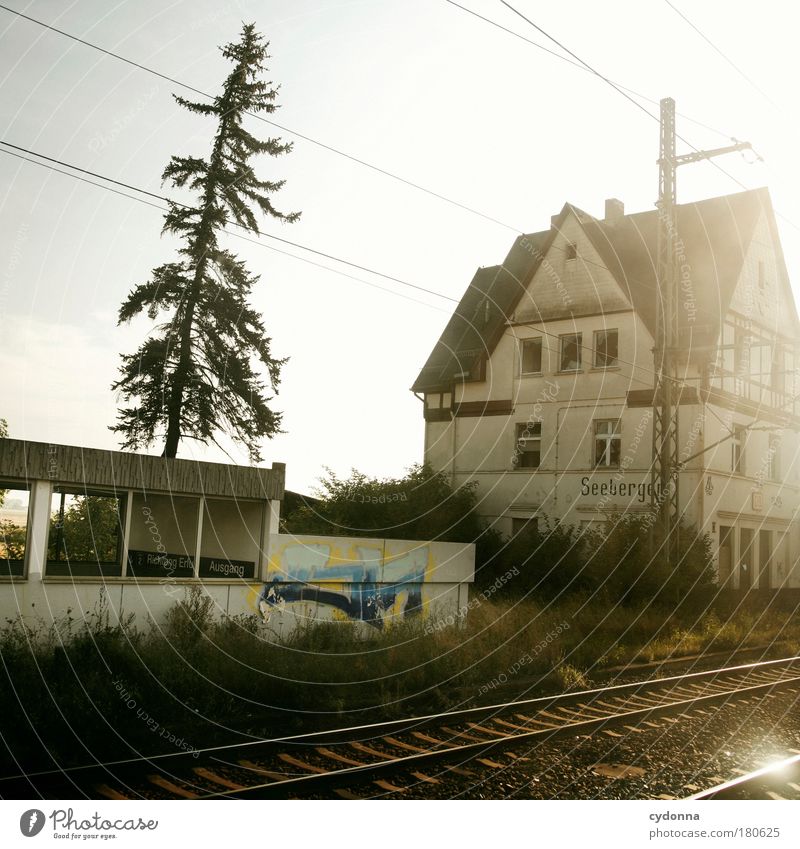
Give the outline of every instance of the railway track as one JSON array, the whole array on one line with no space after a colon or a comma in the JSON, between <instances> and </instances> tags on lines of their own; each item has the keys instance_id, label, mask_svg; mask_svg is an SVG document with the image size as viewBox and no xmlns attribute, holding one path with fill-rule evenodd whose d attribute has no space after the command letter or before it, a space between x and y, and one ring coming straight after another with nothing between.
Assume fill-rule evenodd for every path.
<instances>
[{"instance_id":1,"label":"railway track","mask_svg":"<svg viewBox=\"0 0 800 849\"><path fill-rule=\"evenodd\" d=\"M689 798L693 800L800 800L800 754L774 763L698 793Z\"/></svg>"},{"instance_id":2,"label":"railway track","mask_svg":"<svg viewBox=\"0 0 800 849\"><path fill-rule=\"evenodd\" d=\"M107 798L111 799L304 797L332 792L345 798L355 798L352 788L376 785L386 793L404 789L387 778L397 776L415 783L440 782L439 776L471 776L476 765L494 770L507 766L493 759L500 750L515 758L514 748L556 738L603 733L618 737L654 720L676 722L675 715L711 709L721 703L790 688L800 690L800 657L792 657L577 692L359 726L211 748L195 753L177 753L33 774L0 778L0 795L4 798Z\"/></svg>"}]
</instances>

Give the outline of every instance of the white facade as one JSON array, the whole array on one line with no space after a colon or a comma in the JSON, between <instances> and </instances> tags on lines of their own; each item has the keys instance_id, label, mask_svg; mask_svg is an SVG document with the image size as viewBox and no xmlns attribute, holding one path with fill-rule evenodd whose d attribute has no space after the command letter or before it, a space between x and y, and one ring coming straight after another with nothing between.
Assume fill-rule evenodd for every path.
<instances>
[{"instance_id":1,"label":"white facade","mask_svg":"<svg viewBox=\"0 0 800 849\"><path fill-rule=\"evenodd\" d=\"M425 404L425 461L460 484L477 480L481 513L509 536L528 520L555 519L575 525L604 522L614 510L650 513L654 320L657 294L654 271L656 212L624 217L619 202L608 202L606 218L599 221L567 204L548 230L518 239L503 266L480 270L414 387ZM720 582L735 589L800 587L800 524L800 466L797 462L799 412L795 352L799 326L768 195L762 190L680 207L676 251L681 279L683 399L680 408L680 454L686 464L680 476L679 498L683 516L713 539Z\"/></svg>"}]
</instances>

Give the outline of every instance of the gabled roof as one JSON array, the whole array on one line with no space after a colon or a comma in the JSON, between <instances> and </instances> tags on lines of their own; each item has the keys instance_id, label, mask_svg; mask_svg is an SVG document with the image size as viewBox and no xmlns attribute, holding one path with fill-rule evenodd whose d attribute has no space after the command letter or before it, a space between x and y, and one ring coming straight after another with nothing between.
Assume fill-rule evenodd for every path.
<instances>
[{"instance_id":1,"label":"gabled roof","mask_svg":"<svg viewBox=\"0 0 800 849\"><path fill-rule=\"evenodd\" d=\"M446 388L458 379L478 379L481 364L492 352L566 217L572 214L650 332L654 335L659 292L656 278L659 213L655 210L623 216L610 220L599 220L567 203L549 230L518 237L502 265L479 269L414 384L413 391L428 391ZM691 345L700 347L716 343L722 318L729 307L756 224L762 212L766 213L778 259L780 282L793 308L792 321L798 323L768 190L758 189L677 206L678 246L685 259L678 262L680 279L681 267L688 268L687 287L682 298L691 297L691 310L681 310L685 327L691 330Z\"/></svg>"}]
</instances>

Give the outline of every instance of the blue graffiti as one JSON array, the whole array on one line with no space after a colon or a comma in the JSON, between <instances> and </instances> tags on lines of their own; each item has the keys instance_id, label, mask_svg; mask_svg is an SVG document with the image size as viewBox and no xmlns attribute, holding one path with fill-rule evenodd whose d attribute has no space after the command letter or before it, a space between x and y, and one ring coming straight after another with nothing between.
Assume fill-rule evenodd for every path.
<instances>
[{"instance_id":1,"label":"blue graffiti","mask_svg":"<svg viewBox=\"0 0 800 849\"><path fill-rule=\"evenodd\" d=\"M314 564L292 562L292 551L287 552L288 570L263 586L258 598L258 607L267 619L270 609L282 608L287 603L304 602L325 605L339 610L352 620L365 622L377 628L382 629L386 612L395 606L399 593L406 593L406 599L400 615L407 617L420 614L423 608L422 592L428 556L427 547L385 564L370 555L369 549L359 550L361 559L342 564L328 565L329 549L326 545L303 546L303 560L317 560ZM341 590L325 587L324 583L329 581L342 582L346 586ZM378 580L381 572L383 580Z\"/></svg>"},{"instance_id":2,"label":"blue graffiti","mask_svg":"<svg viewBox=\"0 0 800 849\"><path fill-rule=\"evenodd\" d=\"M272 608L278 608L286 604L296 602L308 602L330 606L343 612L351 619L368 623L378 628L382 628L385 611L393 607L396 601L399 587L408 593L402 613L404 617L419 614L422 609L422 593L420 584L406 584L390 586L381 586L371 580L356 584L350 584L350 592L327 589L321 586L297 583L282 583L276 578L270 583L263 586L258 599L259 609L263 609L262 602Z\"/></svg>"}]
</instances>

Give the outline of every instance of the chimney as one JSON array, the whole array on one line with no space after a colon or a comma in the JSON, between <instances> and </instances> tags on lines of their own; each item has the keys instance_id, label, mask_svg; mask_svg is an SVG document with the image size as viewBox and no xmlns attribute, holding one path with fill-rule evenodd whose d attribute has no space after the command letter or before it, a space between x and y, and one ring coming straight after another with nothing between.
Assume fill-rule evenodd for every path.
<instances>
[{"instance_id":1,"label":"chimney","mask_svg":"<svg viewBox=\"0 0 800 849\"><path fill-rule=\"evenodd\" d=\"M614 222L619 220L624 217L624 203L616 198L610 198L605 200L605 216L604 220L607 222Z\"/></svg>"},{"instance_id":2,"label":"chimney","mask_svg":"<svg viewBox=\"0 0 800 849\"><path fill-rule=\"evenodd\" d=\"M557 220L559 219L560 215L560 213L556 214L551 216L551 229L555 228Z\"/></svg>"}]
</instances>

